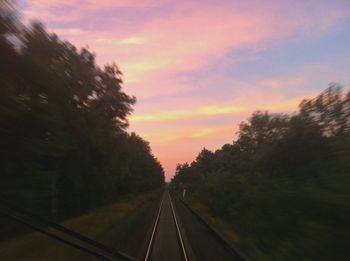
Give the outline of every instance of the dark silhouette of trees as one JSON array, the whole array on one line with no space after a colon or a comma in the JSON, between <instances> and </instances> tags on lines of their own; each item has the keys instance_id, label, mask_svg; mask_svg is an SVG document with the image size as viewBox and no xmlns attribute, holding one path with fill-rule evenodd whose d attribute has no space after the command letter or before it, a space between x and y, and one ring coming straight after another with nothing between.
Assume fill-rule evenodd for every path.
<instances>
[{"instance_id":1,"label":"dark silhouette of trees","mask_svg":"<svg viewBox=\"0 0 350 261\"><path fill-rule=\"evenodd\" d=\"M95 56L86 48L78 49L70 43L59 39L55 34L48 34L41 23L32 23L29 27L17 26L15 11L9 2L1 2L0 21L0 143L0 196L16 203L42 215L60 219L77 214L91 208L112 202L123 195L150 190L162 186L164 182L164 173L159 161L153 156L147 142L135 134L127 134L128 119L136 98L128 95L122 89L122 74L114 63L101 68L95 64Z\"/></svg>"},{"instance_id":2,"label":"dark silhouette of trees","mask_svg":"<svg viewBox=\"0 0 350 261\"><path fill-rule=\"evenodd\" d=\"M350 216L350 133L349 129L350 115L350 92L345 93L341 85L333 83L327 89L315 98L302 101L300 105L300 112L292 115L274 114L259 111L254 113L246 122L241 123L237 140L230 144L226 144L220 149L214 152L203 150L192 164L179 164L170 186L180 191L184 188L188 188L186 197L193 201L204 203L212 215L232 225L239 237L238 243L248 254L259 260L325 260L336 259L341 260L349 256L345 242L349 242Z\"/></svg>"}]
</instances>

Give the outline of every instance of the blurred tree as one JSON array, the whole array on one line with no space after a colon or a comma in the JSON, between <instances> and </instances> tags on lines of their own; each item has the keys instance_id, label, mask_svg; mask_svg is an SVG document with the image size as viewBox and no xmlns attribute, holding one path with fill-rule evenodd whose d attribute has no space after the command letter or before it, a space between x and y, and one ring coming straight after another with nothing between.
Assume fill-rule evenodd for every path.
<instances>
[{"instance_id":1,"label":"blurred tree","mask_svg":"<svg viewBox=\"0 0 350 261\"><path fill-rule=\"evenodd\" d=\"M301 114L306 117L310 118L321 127L324 135L329 136L334 136L347 134L348 136L350 133L350 92L343 94L341 85L336 83L331 83L328 88L314 99L309 99L303 100L300 106Z\"/></svg>"},{"instance_id":2,"label":"blurred tree","mask_svg":"<svg viewBox=\"0 0 350 261\"><path fill-rule=\"evenodd\" d=\"M124 194L149 190L164 185L164 172L159 162L152 154L148 143L134 133L130 135L126 132L128 125L127 117L132 111L137 98L128 95L122 91L122 74L115 64L106 66L102 69L96 65L94 56L86 47L79 50L68 42L62 41L54 34L47 33L43 25L37 22L17 30L13 19L15 11L8 2L0 8L0 50L2 59L0 61L0 114L1 118L0 133L1 196L11 200L41 214L55 218L62 218L77 214L84 210L112 202ZM16 36L16 47L9 40L11 34Z\"/></svg>"},{"instance_id":3,"label":"blurred tree","mask_svg":"<svg viewBox=\"0 0 350 261\"><path fill-rule=\"evenodd\" d=\"M342 85L332 83L329 88L313 99L304 100L300 106L300 112L291 116L257 111L247 121L240 124L238 139L231 144L226 144L214 153L206 150L201 151L195 161L190 164L179 164L171 184L172 188L177 188L190 187L187 197L208 207L211 215L227 223L229 227L233 227L240 246L256 260L318 260L343 259L348 256L346 244L350 239L347 232L350 228L350 175L350 163L349 102L350 92L344 94Z\"/></svg>"}]
</instances>

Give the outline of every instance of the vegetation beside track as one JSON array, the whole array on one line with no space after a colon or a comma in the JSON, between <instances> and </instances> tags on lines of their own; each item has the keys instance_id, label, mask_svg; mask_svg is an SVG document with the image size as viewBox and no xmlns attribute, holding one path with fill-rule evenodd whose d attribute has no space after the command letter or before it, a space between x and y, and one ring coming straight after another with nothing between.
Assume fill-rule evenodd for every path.
<instances>
[{"instance_id":1,"label":"vegetation beside track","mask_svg":"<svg viewBox=\"0 0 350 261\"><path fill-rule=\"evenodd\" d=\"M82 215L68 220L62 223L62 225L76 232L81 233L88 237L115 249L119 249L115 242L122 240L128 240L127 238L121 239L119 237L120 232L128 228L143 212L153 201L159 198L160 190L145 193L135 196L129 196L113 204L90 211ZM52 259L57 260L95 260L91 256L81 251L40 234L40 233L33 232L4 241L0 245L0 260L48 260Z\"/></svg>"},{"instance_id":2,"label":"vegetation beside track","mask_svg":"<svg viewBox=\"0 0 350 261\"><path fill-rule=\"evenodd\" d=\"M349 260L350 256L346 246L349 241L350 213L350 92L338 84L332 83L326 90L314 98L305 100L300 103L300 112L289 115L257 111L245 122L241 122L237 139L230 144L226 144L214 152L203 149L192 163L179 164L171 186L181 194L186 190L186 199L197 208L243 249L254 260Z\"/></svg>"}]
</instances>

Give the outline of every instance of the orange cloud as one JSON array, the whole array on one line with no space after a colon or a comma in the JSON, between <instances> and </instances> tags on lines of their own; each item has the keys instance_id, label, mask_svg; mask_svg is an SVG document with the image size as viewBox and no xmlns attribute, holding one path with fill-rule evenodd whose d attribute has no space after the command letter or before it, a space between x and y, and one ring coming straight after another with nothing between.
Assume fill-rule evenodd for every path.
<instances>
[{"instance_id":1,"label":"orange cloud","mask_svg":"<svg viewBox=\"0 0 350 261\"><path fill-rule=\"evenodd\" d=\"M219 135L225 135L230 134L232 137L235 129L236 131L236 126L232 123L226 124L210 127L192 127L181 130L172 130L174 131L169 130L165 132L159 132L145 133L143 134L145 138L153 141L156 143L167 143L167 144L180 141L197 139L206 138L213 138Z\"/></svg>"},{"instance_id":2,"label":"orange cloud","mask_svg":"<svg viewBox=\"0 0 350 261\"><path fill-rule=\"evenodd\" d=\"M205 107L187 109L170 111L161 112L150 114L133 115L129 117L130 122L134 123L141 122L150 122L165 121L169 121L189 119L197 117L217 116L222 115L238 113L242 112L244 108L233 106L203 106Z\"/></svg>"},{"instance_id":3,"label":"orange cloud","mask_svg":"<svg viewBox=\"0 0 350 261\"><path fill-rule=\"evenodd\" d=\"M142 124L162 122L166 124L170 122L190 120L190 119L197 120L202 120L208 118L214 118L227 115L228 116L233 117L233 115L245 116L255 110L268 110L278 112L290 112L296 110L300 102L305 96L289 99L283 99L280 97L270 97L270 101L266 102L266 99L260 98L260 104L248 102L248 104L238 104L235 106L229 106L225 105L221 106L206 106L190 108L179 110L164 111L160 112L144 114L137 114L129 116L129 120L132 125L138 124ZM261 101L265 101L263 104ZM273 98L275 100L273 103Z\"/></svg>"},{"instance_id":4,"label":"orange cloud","mask_svg":"<svg viewBox=\"0 0 350 261\"><path fill-rule=\"evenodd\" d=\"M79 28L66 28L68 29L60 28L52 28L48 31L54 33L58 35L73 36L80 36L87 33L85 31Z\"/></svg>"},{"instance_id":5,"label":"orange cloud","mask_svg":"<svg viewBox=\"0 0 350 261\"><path fill-rule=\"evenodd\" d=\"M131 36L124 38L120 39L102 38L97 38L95 41L95 42L104 44L109 45L116 45L114 46L123 45L138 45L145 44L146 40L145 38L138 36Z\"/></svg>"}]
</instances>

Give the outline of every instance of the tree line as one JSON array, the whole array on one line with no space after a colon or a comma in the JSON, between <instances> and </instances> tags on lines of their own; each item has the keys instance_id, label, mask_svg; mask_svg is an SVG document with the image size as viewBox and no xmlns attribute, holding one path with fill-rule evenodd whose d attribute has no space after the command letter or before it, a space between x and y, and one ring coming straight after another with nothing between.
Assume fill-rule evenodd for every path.
<instances>
[{"instance_id":1,"label":"tree line","mask_svg":"<svg viewBox=\"0 0 350 261\"><path fill-rule=\"evenodd\" d=\"M347 245L349 241L350 219L350 92L345 92L341 84L331 83L330 87L314 98L301 101L298 112L293 114L282 114L260 111L254 112L248 120L240 124L236 140L213 152L203 149L192 163L178 164L171 186L180 191L187 190L186 195L189 201L203 203L212 216L232 226L238 238L237 242L248 254L258 260L343 260L349 256Z\"/></svg>"},{"instance_id":2,"label":"tree line","mask_svg":"<svg viewBox=\"0 0 350 261\"><path fill-rule=\"evenodd\" d=\"M95 55L86 48L79 49L69 42L61 40L54 34L48 33L42 23L34 22L27 27L19 22L18 15L10 1L1 1L0 6L0 162L0 197L15 203L41 215L59 220L80 213L86 210L112 202L126 194L143 192L157 188L164 184L164 174L161 164L152 154L149 143L136 134L127 132L128 124L127 116L131 114L136 98L125 93L122 89L122 74L115 64L99 67L95 61Z\"/></svg>"}]
</instances>

